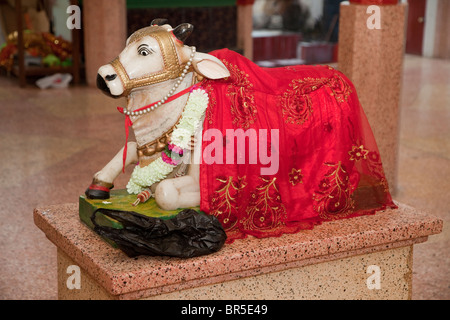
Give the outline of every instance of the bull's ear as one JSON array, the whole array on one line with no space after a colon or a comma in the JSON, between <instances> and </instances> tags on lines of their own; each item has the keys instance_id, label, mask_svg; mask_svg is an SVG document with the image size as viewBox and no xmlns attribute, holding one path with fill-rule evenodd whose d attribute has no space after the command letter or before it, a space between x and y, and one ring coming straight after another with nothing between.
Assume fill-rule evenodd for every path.
<instances>
[{"instance_id":1,"label":"bull's ear","mask_svg":"<svg viewBox=\"0 0 450 320\"><path fill-rule=\"evenodd\" d=\"M230 72L222 62L217 58L211 55L203 53L197 52L193 60L193 66L196 72L208 79L220 79L225 78L230 76Z\"/></svg>"}]
</instances>

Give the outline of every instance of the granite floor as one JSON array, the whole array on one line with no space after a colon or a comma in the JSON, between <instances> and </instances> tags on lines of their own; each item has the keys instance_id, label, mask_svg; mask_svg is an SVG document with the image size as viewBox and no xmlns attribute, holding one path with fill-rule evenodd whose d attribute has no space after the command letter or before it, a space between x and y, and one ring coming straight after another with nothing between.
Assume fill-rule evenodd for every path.
<instances>
[{"instance_id":1,"label":"granite floor","mask_svg":"<svg viewBox=\"0 0 450 320\"><path fill-rule=\"evenodd\" d=\"M55 204L77 202L79 196L91 181L92 175L122 147L124 140L123 118L115 108L124 104L124 100L111 100L93 88L75 87L68 89L42 91L31 85L24 89L18 88L16 80L1 76L0 81L0 293L0 299L55 299L57 295L56 249L34 224L32 214L34 207ZM398 190L394 196L396 200L428 212L444 220L444 231L439 235L430 237L429 241L414 247L413 299L450 299L450 253L450 196L450 74L450 61L429 59L406 55L402 99L398 180ZM125 187L127 175L132 172L128 171L116 181L116 188Z\"/></svg>"}]
</instances>

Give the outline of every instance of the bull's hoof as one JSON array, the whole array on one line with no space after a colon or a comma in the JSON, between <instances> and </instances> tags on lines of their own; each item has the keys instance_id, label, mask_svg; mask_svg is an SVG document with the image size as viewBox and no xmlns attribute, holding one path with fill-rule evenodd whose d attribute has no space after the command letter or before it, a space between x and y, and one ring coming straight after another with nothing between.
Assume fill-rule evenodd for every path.
<instances>
[{"instance_id":1,"label":"bull's hoof","mask_svg":"<svg viewBox=\"0 0 450 320\"><path fill-rule=\"evenodd\" d=\"M111 184L93 180L95 181L86 189L85 194L88 199L105 200L110 198L110 191L114 186Z\"/></svg>"},{"instance_id":2,"label":"bull's hoof","mask_svg":"<svg viewBox=\"0 0 450 320\"><path fill-rule=\"evenodd\" d=\"M110 193L109 191L99 190L88 188L87 190L86 188L85 194L89 200L90 199L105 200L110 198Z\"/></svg>"}]
</instances>

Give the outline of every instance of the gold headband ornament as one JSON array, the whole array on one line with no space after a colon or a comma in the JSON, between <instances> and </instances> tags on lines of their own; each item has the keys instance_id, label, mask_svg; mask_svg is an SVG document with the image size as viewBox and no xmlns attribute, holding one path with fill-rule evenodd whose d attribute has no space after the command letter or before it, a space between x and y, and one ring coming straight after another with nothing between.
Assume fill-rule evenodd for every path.
<instances>
[{"instance_id":1,"label":"gold headband ornament","mask_svg":"<svg viewBox=\"0 0 450 320\"><path fill-rule=\"evenodd\" d=\"M111 64L120 78L124 88L124 91L121 96L128 96L133 89L158 83L179 78L173 91L175 90L190 70L195 52L194 46L190 57L187 61L179 61L178 49L183 48L184 42L193 31L193 26L188 23L183 23L171 31L161 26L168 21L165 19L155 19L150 26L139 30L132 34L128 41L128 44L138 41L144 37L149 36L157 40L161 51L164 67L162 71L148 75L135 79L131 79L120 61L119 57L113 60Z\"/></svg>"}]
</instances>

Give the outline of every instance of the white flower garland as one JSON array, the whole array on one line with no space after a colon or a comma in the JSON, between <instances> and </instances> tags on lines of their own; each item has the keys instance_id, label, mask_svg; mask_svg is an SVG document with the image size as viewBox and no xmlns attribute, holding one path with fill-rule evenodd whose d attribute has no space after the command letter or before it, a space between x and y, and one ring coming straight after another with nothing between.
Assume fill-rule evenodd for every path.
<instances>
[{"instance_id":1,"label":"white flower garland","mask_svg":"<svg viewBox=\"0 0 450 320\"><path fill-rule=\"evenodd\" d=\"M182 149L186 149L190 148L191 137L193 136L201 124L201 120L209 102L209 98L204 89L196 89L191 92L188 100L180 120L172 134L171 141L172 144ZM167 163L160 157L145 167L136 166L127 185L127 190L129 194L138 194L155 183L159 182L167 177L177 165Z\"/></svg>"}]
</instances>

